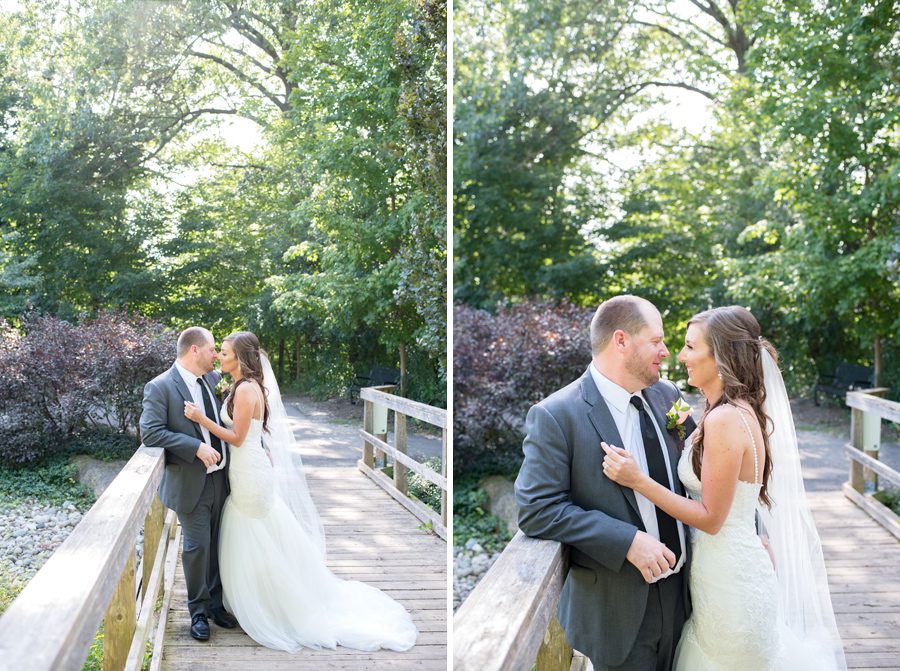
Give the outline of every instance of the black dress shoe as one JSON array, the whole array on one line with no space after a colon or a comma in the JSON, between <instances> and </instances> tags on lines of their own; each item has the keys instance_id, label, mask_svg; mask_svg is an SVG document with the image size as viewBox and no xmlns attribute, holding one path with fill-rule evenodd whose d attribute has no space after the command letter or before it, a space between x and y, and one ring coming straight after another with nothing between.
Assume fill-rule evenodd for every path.
<instances>
[{"instance_id":1,"label":"black dress shoe","mask_svg":"<svg viewBox=\"0 0 900 671\"><path fill-rule=\"evenodd\" d=\"M201 613L193 616L191 622L190 633L193 638L203 641L208 640L210 636L210 631L207 616Z\"/></svg>"},{"instance_id":2,"label":"black dress shoe","mask_svg":"<svg viewBox=\"0 0 900 671\"><path fill-rule=\"evenodd\" d=\"M232 629L237 625L237 620L223 608L219 609L215 609L211 611L211 616L214 623L223 628Z\"/></svg>"}]
</instances>

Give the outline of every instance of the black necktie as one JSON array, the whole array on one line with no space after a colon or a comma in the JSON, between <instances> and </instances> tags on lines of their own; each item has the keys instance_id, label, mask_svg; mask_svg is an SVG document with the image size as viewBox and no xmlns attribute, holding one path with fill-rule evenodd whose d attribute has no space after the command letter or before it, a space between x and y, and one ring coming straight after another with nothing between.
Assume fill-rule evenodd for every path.
<instances>
[{"instance_id":1,"label":"black necktie","mask_svg":"<svg viewBox=\"0 0 900 671\"><path fill-rule=\"evenodd\" d=\"M212 399L202 378L197 378L197 382L201 389L203 397L205 413L207 417L217 424L218 424ZM220 439L210 431L209 433L211 446L221 455L223 451Z\"/></svg>"},{"instance_id":2,"label":"black necktie","mask_svg":"<svg viewBox=\"0 0 900 671\"><path fill-rule=\"evenodd\" d=\"M638 411L642 437L650 476L665 487L671 489L668 471L655 426L646 411L641 396L632 396L630 402ZM677 562L681 552L681 545L676 520L671 516L656 506L656 513L660 539L675 555Z\"/></svg>"}]
</instances>

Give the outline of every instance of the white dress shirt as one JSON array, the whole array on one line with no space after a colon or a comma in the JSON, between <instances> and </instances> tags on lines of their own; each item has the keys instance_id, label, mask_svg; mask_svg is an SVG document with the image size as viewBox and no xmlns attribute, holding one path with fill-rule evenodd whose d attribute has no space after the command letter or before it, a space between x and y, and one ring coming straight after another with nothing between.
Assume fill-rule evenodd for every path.
<instances>
[{"instance_id":1,"label":"white dress shirt","mask_svg":"<svg viewBox=\"0 0 900 671\"><path fill-rule=\"evenodd\" d=\"M619 445L631 455L643 473L649 474L643 440L641 436L638 410L629 402L632 394L600 373L592 362L590 368L592 378L609 409L624 445ZM634 493L646 532L659 540L659 533L655 505L641 494L635 491ZM654 582L680 571L685 561L686 548L684 524L676 519L681 547L680 555L675 567L654 578ZM655 428L661 447L666 445L665 437L662 433L651 410L641 394L637 394L644 400L645 409ZM662 449L669 478L669 488L676 492L672 479L668 449Z\"/></svg>"},{"instance_id":2,"label":"white dress shirt","mask_svg":"<svg viewBox=\"0 0 900 671\"><path fill-rule=\"evenodd\" d=\"M221 424L213 392L202 376L195 375L182 366L176 360L175 364L176 368L181 375L193 399L193 401L199 408L201 412L205 414L205 406L201 388L197 381L199 377L210 396L212 403L216 422ZM207 474L223 469L225 467L226 459L225 441L221 441L223 445L222 457L218 463L213 466L207 468ZM211 446L210 432L204 426L199 425L206 444Z\"/></svg>"}]
</instances>

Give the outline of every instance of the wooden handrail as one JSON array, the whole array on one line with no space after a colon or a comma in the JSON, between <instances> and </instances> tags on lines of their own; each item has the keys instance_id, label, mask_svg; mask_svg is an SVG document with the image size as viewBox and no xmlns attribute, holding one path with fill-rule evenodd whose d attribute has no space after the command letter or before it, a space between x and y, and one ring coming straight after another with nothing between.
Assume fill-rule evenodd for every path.
<instances>
[{"instance_id":1,"label":"wooden handrail","mask_svg":"<svg viewBox=\"0 0 900 671\"><path fill-rule=\"evenodd\" d=\"M900 485L900 473L878 460L881 435L881 419L900 423L900 404L880 397L889 390L883 387L847 392L846 403L851 409L851 441L845 445L845 451L850 461L849 479L842 487L843 493L900 540L900 523L896 514L872 497L868 491L878 489L878 476L883 477L894 485Z\"/></svg>"},{"instance_id":2,"label":"wooden handrail","mask_svg":"<svg viewBox=\"0 0 900 671\"><path fill-rule=\"evenodd\" d=\"M448 484L447 473L447 411L391 394L393 386L364 387L359 394L364 402L363 428L359 431L363 441L363 456L357 467L417 517L430 525L437 535L446 540L448 508L447 501ZM412 417L442 429L442 447L441 474L437 473L427 465L419 462L407 456L407 417ZM442 489L440 510L436 512L421 502L409 497L407 478L410 470ZM381 407L383 419L387 410L394 410L394 446L387 442L386 427L379 427L380 434L375 432L375 407ZM376 454L387 461L388 456L393 460L393 479L375 467Z\"/></svg>"},{"instance_id":3,"label":"wooden handrail","mask_svg":"<svg viewBox=\"0 0 900 671\"><path fill-rule=\"evenodd\" d=\"M568 569L568 553L566 547L557 542L530 538L519 531L458 610L454 618L454 670L459 671L515 671L532 668L551 624ZM563 667L569 669L567 660L563 657ZM571 661L571 649L567 658Z\"/></svg>"},{"instance_id":4,"label":"wooden handrail","mask_svg":"<svg viewBox=\"0 0 900 671\"><path fill-rule=\"evenodd\" d=\"M394 387L388 386L386 387L371 387L363 388L360 393L361 398L395 411L433 425L443 429L447 429L447 413L445 409L435 407L386 392L381 390Z\"/></svg>"},{"instance_id":5,"label":"wooden handrail","mask_svg":"<svg viewBox=\"0 0 900 671\"><path fill-rule=\"evenodd\" d=\"M105 638L117 660L112 666L121 668L129 651L135 631L136 602L142 600L135 587L135 540L150 511L164 468L163 449L141 446L76 527L0 618L0 669L20 671L81 670L100 623L107 618ZM149 532L144 540L147 571L138 574L161 573L157 545ZM141 593L156 595L144 582ZM151 604L143 599L141 615ZM117 629L126 631L127 638L120 636ZM165 535L158 546L165 547ZM165 529L158 524L159 534Z\"/></svg>"}]
</instances>

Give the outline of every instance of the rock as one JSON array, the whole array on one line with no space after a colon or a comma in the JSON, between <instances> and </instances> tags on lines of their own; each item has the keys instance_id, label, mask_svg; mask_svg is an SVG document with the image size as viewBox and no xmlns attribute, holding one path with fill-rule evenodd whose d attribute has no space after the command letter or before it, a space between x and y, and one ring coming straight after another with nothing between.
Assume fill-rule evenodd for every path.
<instances>
[{"instance_id":1,"label":"rock","mask_svg":"<svg viewBox=\"0 0 900 671\"><path fill-rule=\"evenodd\" d=\"M514 535L518 530L517 522L518 510L515 502L513 482L502 476L496 475L484 479L478 485L486 494L488 499L487 507L490 512L505 522L510 533Z\"/></svg>"},{"instance_id":2,"label":"rock","mask_svg":"<svg viewBox=\"0 0 900 671\"><path fill-rule=\"evenodd\" d=\"M127 463L122 460L107 462L100 461L90 456L84 455L77 455L70 460L76 467L78 473L77 477L80 483L90 486L93 490L97 499ZM74 510L74 506L68 509Z\"/></svg>"},{"instance_id":3,"label":"rock","mask_svg":"<svg viewBox=\"0 0 900 671\"><path fill-rule=\"evenodd\" d=\"M477 539L471 538L466 542L465 547L465 549L471 552L475 545L478 545Z\"/></svg>"}]
</instances>

